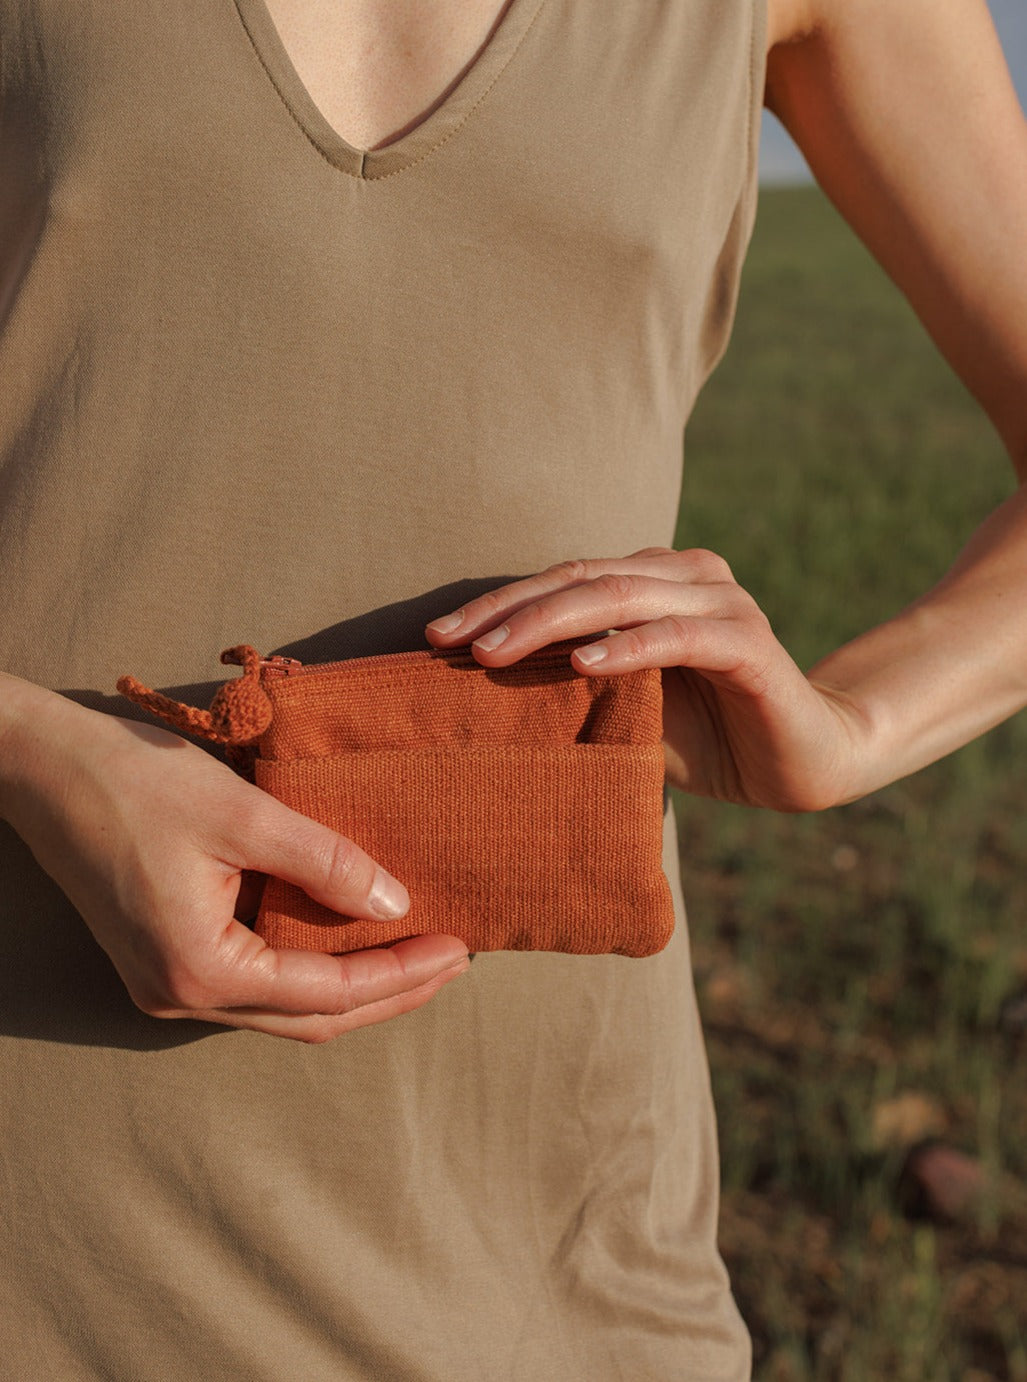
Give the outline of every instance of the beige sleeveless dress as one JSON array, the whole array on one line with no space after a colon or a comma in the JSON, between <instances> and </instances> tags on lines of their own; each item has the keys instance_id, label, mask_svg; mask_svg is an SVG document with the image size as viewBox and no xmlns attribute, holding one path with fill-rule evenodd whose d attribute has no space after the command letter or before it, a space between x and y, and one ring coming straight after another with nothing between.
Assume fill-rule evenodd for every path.
<instances>
[{"instance_id":1,"label":"beige sleeveless dress","mask_svg":"<svg viewBox=\"0 0 1027 1382\"><path fill-rule=\"evenodd\" d=\"M514 0L478 61L438 109L395 144L364 155L328 126L294 72L262 0L0 0L0 667L104 710L132 713L113 692L122 671L201 701L222 678L218 650L242 641L312 661L421 646L423 624L481 588L572 555L616 555L671 539L678 500L683 426L699 387L724 348L754 210L757 115L762 95L763 0L670 0L597 6L577 0ZM0 1358L18 1382L578 1382L743 1382L750 1349L715 1248L718 1154L683 916L669 949L652 959L488 954L422 1010L319 1047L140 1014L76 914L9 828L0 828ZM678 888L669 826L666 868Z\"/></svg>"}]
</instances>

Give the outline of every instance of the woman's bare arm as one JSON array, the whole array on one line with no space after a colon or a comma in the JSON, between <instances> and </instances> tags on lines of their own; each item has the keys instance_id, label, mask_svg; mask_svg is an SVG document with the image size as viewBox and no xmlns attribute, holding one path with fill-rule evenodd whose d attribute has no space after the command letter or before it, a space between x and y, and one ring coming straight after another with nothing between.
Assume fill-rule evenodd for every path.
<instances>
[{"instance_id":1,"label":"woman's bare arm","mask_svg":"<svg viewBox=\"0 0 1027 1382\"><path fill-rule=\"evenodd\" d=\"M1027 697L1027 370L1027 130L985 0L803 0L784 5L768 60L767 102L795 137L823 188L903 291L950 363L981 403L1004 441L1022 488L976 531L945 579L907 611L821 661L810 673L815 681L856 700L868 720L873 748L849 794L858 795L940 756L1022 707Z\"/></svg>"},{"instance_id":2,"label":"woman's bare arm","mask_svg":"<svg viewBox=\"0 0 1027 1382\"><path fill-rule=\"evenodd\" d=\"M625 672L640 665L665 667L665 731L670 777L688 790L781 809L813 809L858 797L951 751L1027 704L1027 259L1027 129L983 0L770 0L768 102L795 136L825 189L912 303L940 348L982 404L1005 443L1023 487L973 534L946 577L911 608L829 656L804 677L780 645L759 610L713 554L648 551L625 558L569 563L485 597L429 631L430 640L445 647L470 642L486 665L507 665L550 640L621 629L572 659L582 674Z\"/></svg>"},{"instance_id":3,"label":"woman's bare arm","mask_svg":"<svg viewBox=\"0 0 1027 1382\"><path fill-rule=\"evenodd\" d=\"M985 408L1006 444L1022 480L1027 478L1027 127L984 0L784 0L771 0L772 17L766 101L797 141L822 187L907 297L950 363Z\"/></svg>"}]
</instances>

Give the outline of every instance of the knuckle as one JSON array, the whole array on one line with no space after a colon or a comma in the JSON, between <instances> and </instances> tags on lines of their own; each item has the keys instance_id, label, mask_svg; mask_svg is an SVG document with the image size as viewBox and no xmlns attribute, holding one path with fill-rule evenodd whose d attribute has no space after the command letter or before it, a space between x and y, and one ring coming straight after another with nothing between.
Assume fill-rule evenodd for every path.
<instances>
[{"instance_id":1,"label":"knuckle","mask_svg":"<svg viewBox=\"0 0 1027 1382\"><path fill-rule=\"evenodd\" d=\"M719 598L723 601L725 613L730 617L744 620L748 620L761 613L753 597L739 585L731 584L719 593Z\"/></svg>"},{"instance_id":2,"label":"knuckle","mask_svg":"<svg viewBox=\"0 0 1027 1382\"><path fill-rule=\"evenodd\" d=\"M693 646L695 638L694 628L691 621L687 616L677 615L670 615L662 624L676 653L682 653Z\"/></svg>"},{"instance_id":3,"label":"knuckle","mask_svg":"<svg viewBox=\"0 0 1027 1382\"><path fill-rule=\"evenodd\" d=\"M342 893L360 888L362 884L370 886L370 879L364 855L354 843L339 834L327 838L322 847L320 863L325 886L329 891Z\"/></svg>"},{"instance_id":4,"label":"knuckle","mask_svg":"<svg viewBox=\"0 0 1027 1382\"><path fill-rule=\"evenodd\" d=\"M753 624L760 633L772 633L772 625L769 617L751 596L745 595L745 608L744 613L747 620Z\"/></svg>"},{"instance_id":5,"label":"knuckle","mask_svg":"<svg viewBox=\"0 0 1027 1382\"><path fill-rule=\"evenodd\" d=\"M688 549L680 554L684 564L693 579L705 582L729 582L733 580L732 571L727 561L717 553L703 548Z\"/></svg>"},{"instance_id":6,"label":"knuckle","mask_svg":"<svg viewBox=\"0 0 1027 1382\"><path fill-rule=\"evenodd\" d=\"M474 614L479 619L488 619L502 615L506 610L506 605L498 591L487 591L477 598L474 603Z\"/></svg>"},{"instance_id":7,"label":"knuckle","mask_svg":"<svg viewBox=\"0 0 1027 1382\"><path fill-rule=\"evenodd\" d=\"M690 621L686 616L678 615L671 615L667 617L665 625L668 631L676 641L685 641L688 637L690 626Z\"/></svg>"},{"instance_id":8,"label":"knuckle","mask_svg":"<svg viewBox=\"0 0 1027 1382\"><path fill-rule=\"evenodd\" d=\"M549 568L545 574L549 575L562 582L581 582L588 579L589 569L589 563L580 559L568 559L555 564Z\"/></svg>"},{"instance_id":9,"label":"knuckle","mask_svg":"<svg viewBox=\"0 0 1027 1382\"><path fill-rule=\"evenodd\" d=\"M727 615L745 626L751 634L758 636L770 630L770 620L752 595L739 585L733 585L723 592Z\"/></svg>"},{"instance_id":10,"label":"knuckle","mask_svg":"<svg viewBox=\"0 0 1027 1382\"><path fill-rule=\"evenodd\" d=\"M645 641L635 630L626 630L617 634L617 650L618 656L624 658L629 664L642 663L646 660L648 650Z\"/></svg>"},{"instance_id":11,"label":"knuckle","mask_svg":"<svg viewBox=\"0 0 1027 1382\"><path fill-rule=\"evenodd\" d=\"M356 992L351 972L346 965L342 964L335 982L331 1005L333 1014L337 1016L342 1016L350 1013L360 1006L360 1000Z\"/></svg>"},{"instance_id":12,"label":"knuckle","mask_svg":"<svg viewBox=\"0 0 1027 1382\"><path fill-rule=\"evenodd\" d=\"M634 577L620 573L606 572L596 577L592 584L595 591L604 596L618 603L623 603L631 601L637 590L637 583Z\"/></svg>"},{"instance_id":13,"label":"knuckle","mask_svg":"<svg viewBox=\"0 0 1027 1382\"><path fill-rule=\"evenodd\" d=\"M536 631L545 632L549 628L549 623L546 605L541 602L533 602L517 612L517 620L533 637Z\"/></svg>"}]
</instances>

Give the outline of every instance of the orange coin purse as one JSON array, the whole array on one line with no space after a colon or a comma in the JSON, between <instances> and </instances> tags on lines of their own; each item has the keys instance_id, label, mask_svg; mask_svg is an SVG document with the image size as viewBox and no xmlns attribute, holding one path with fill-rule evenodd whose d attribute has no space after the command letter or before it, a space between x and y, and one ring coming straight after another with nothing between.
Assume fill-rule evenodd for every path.
<instances>
[{"instance_id":1,"label":"orange coin purse","mask_svg":"<svg viewBox=\"0 0 1027 1382\"><path fill-rule=\"evenodd\" d=\"M586 954L650 955L665 947L674 926L672 899L662 865L664 798L661 679L658 669L608 677L579 676L568 663L572 644L553 645L503 670L485 669L466 651L400 653L309 666L242 645L223 651L221 661L243 666L244 674L220 687L208 711L181 704L124 676L118 691L174 727L226 746L231 765L286 805L354 840L408 888L412 902L407 916L393 923L347 918L316 902L298 887L268 877L254 930L271 946L343 953L425 933L455 934L473 951L544 950Z\"/></svg>"}]
</instances>

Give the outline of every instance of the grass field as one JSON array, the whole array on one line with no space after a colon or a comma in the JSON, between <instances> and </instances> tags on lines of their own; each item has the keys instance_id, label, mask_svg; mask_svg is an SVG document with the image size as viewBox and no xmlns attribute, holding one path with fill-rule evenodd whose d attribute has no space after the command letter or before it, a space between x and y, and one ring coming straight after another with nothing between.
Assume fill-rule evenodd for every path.
<instances>
[{"instance_id":1,"label":"grass field","mask_svg":"<svg viewBox=\"0 0 1027 1382\"><path fill-rule=\"evenodd\" d=\"M724 1195L721 1244L757 1348L757 1379L859 1382L1027 1381L1027 1014L1012 1002L1027 986L1027 722L1022 715L944 762L854 805L815 816L784 817L679 797L681 841L697 978L720 1121ZM940 576L979 519L1014 488L1011 469L995 436L896 292L815 188L765 192L731 351L707 387L689 429L678 545L715 548L766 609L781 640L802 665L899 608ZM929 1137L971 1156L982 1170L986 1191L953 1223L903 1213L902 1173L910 1147Z\"/></svg>"}]
</instances>

